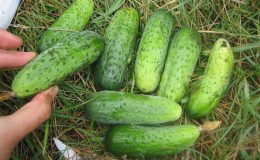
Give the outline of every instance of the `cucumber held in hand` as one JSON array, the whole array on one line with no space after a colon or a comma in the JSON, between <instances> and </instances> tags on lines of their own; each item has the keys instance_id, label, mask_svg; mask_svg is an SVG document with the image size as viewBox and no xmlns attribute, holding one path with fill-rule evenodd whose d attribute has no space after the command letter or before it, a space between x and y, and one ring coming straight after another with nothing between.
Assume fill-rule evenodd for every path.
<instances>
[{"instance_id":1,"label":"cucumber held in hand","mask_svg":"<svg viewBox=\"0 0 260 160\"><path fill-rule=\"evenodd\" d=\"M140 157L144 158L149 157L154 157L170 155L181 151L193 145L199 137L200 133L199 127L192 125L169 126L155 127L142 126L128 125L120 125L114 127L108 131L107 135L106 135L104 143L107 150L118 156L126 155L128 157Z\"/></svg>"},{"instance_id":2,"label":"cucumber held in hand","mask_svg":"<svg viewBox=\"0 0 260 160\"><path fill-rule=\"evenodd\" d=\"M104 42L101 36L93 32L89 31L83 31L81 32L75 33L64 40L58 43L53 47L43 52L33 60L29 63L16 75L12 84L12 89L15 95L16 96L21 98L33 95L52 86L67 76L75 72L83 67L92 63L96 60L102 51L104 47Z\"/></svg>"},{"instance_id":3,"label":"cucumber held in hand","mask_svg":"<svg viewBox=\"0 0 260 160\"><path fill-rule=\"evenodd\" d=\"M179 101L185 94L187 90L189 82L193 73L195 66L201 51L201 40L200 36L197 31L190 28L182 28L174 35L170 45L164 69L158 91L157 95L169 98L175 101Z\"/></svg>"},{"instance_id":4,"label":"cucumber held in hand","mask_svg":"<svg viewBox=\"0 0 260 160\"><path fill-rule=\"evenodd\" d=\"M143 92L151 92L155 90L158 85L164 65L165 60L168 48L170 38L173 27L173 18L171 12L164 9L162 9L154 12L152 16L148 20L144 30L138 50L135 67L135 76L137 87Z\"/></svg>"},{"instance_id":5,"label":"cucumber held in hand","mask_svg":"<svg viewBox=\"0 0 260 160\"><path fill-rule=\"evenodd\" d=\"M40 40L38 48L38 51L41 52L55 45L58 41L63 40L63 39L76 31L82 31L88 22L93 13L93 6L94 8L93 0L75 0L71 6L62 14L43 35Z\"/></svg>"},{"instance_id":6,"label":"cucumber held in hand","mask_svg":"<svg viewBox=\"0 0 260 160\"><path fill-rule=\"evenodd\" d=\"M181 116L182 112L182 108L178 104L173 101L163 97L146 95L139 95L128 93L109 91L102 91L93 95L90 100L86 105L84 109L85 111L86 118L97 121L101 123L110 124L159 124L169 122L176 120Z\"/></svg>"},{"instance_id":7,"label":"cucumber held in hand","mask_svg":"<svg viewBox=\"0 0 260 160\"><path fill-rule=\"evenodd\" d=\"M205 70L204 76L199 80L197 88L195 86L194 92L191 93L190 99L188 103L187 111L189 115L193 118L200 118L205 116L211 112L217 105L220 101L224 94L228 86L232 71L233 67L234 60L232 50L228 42L224 39L220 39L216 41L216 42L210 54L209 58L208 63Z\"/></svg>"},{"instance_id":8,"label":"cucumber held in hand","mask_svg":"<svg viewBox=\"0 0 260 160\"><path fill-rule=\"evenodd\" d=\"M132 8L124 8L117 11L113 17L105 33L105 50L100 59L97 66L95 74L95 80L98 86L99 87L106 90L116 90L120 88L123 82L128 63L131 57L131 53L133 52L133 49L138 30L139 18L138 14L136 10Z\"/></svg>"}]
</instances>

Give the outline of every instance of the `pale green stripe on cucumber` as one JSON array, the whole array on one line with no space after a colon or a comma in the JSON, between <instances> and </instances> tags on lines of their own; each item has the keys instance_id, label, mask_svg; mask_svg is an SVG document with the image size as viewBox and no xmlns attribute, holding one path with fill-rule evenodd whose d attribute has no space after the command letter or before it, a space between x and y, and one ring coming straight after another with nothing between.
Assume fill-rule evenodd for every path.
<instances>
[{"instance_id":1,"label":"pale green stripe on cucumber","mask_svg":"<svg viewBox=\"0 0 260 160\"><path fill-rule=\"evenodd\" d=\"M12 89L16 96L21 98L31 96L50 87L60 81L67 76L75 72L83 67L92 63L96 60L102 51L104 47L104 43L103 38L99 35L93 32L89 31L83 31L81 32L75 33L64 40L59 42L53 47L43 52L39 55L33 60L29 63L16 75L12 84Z\"/></svg>"},{"instance_id":2,"label":"pale green stripe on cucumber","mask_svg":"<svg viewBox=\"0 0 260 160\"><path fill-rule=\"evenodd\" d=\"M51 26L48 30L44 33L39 42L38 48L38 52L42 52L47 49L53 46L58 42L73 33L78 31L82 31L88 22L93 13L93 9L94 5L93 0L75 0L68 9L64 11L64 12Z\"/></svg>"},{"instance_id":3,"label":"pale green stripe on cucumber","mask_svg":"<svg viewBox=\"0 0 260 160\"><path fill-rule=\"evenodd\" d=\"M201 51L201 38L199 34L196 30L189 28L183 28L178 31L174 35L170 43L169 49L167 57L159 86L157 93L160 96L166 97L171 99L175 101L179 101L183 97L187 91L190 80Z\"/></svg>"},{"instance_id":4,"label":"pale green stripe on cucumber","mask_svg":"<svg viewBox=\"0 0 260 160\"><path fill-rule=\"evenodd\" d=\"M120 92L110 91L102 91L92 95L88 102L84 108L86 118L102 123L109 124L148 124L146 125L159 124L169 122L179 119L182 113L182 108L178 104L173 101L166 98L157 96L136 94Z\"/></svg>"},{"instance_id":5,"label":"pale green stripe on cucumber","mask_svg":"<svg viewBox=\"0 0 260 160\"><path fill-rule=\"evenodd\" d=\"M194 145L200 134L200 131L198 127L191 125L170 126L154 127L143 126L127 125L121 125L113 127L109 130L105 138L104 143L107 150L111 152L117 156L121 156L125 155L128 157L136 157L145 158L170 155L181 151L193 145Z\"/></svg>"},{"instance_id":6,"label":"pale green stripe on cucumber","mask_svg":"<svg viewBox=\"0 0 260 160\"><path fill-rule=\"evenodd\" d=\"M135 67L135 76L137 87L143 92L153 92L157 87L159 83L162 71L164 66L165 60L167 54L168 46L171 34L173 27L173 18L171 13L165 9L161 9L154 12L152 16L148 19L140 42L137 55Z\"/></svg>"},{"instance_id":7,"label":"pale green stripe on cucumber","mask_svg":"<svg viewBox=\"0 0 260 160\"><path fill-rule=\"evenodd\" d=\"M95 77L95 81L98 87L102 89L109 90L116 90L120 88L123 82L125 77L125 73L133 51L136 38L138 31L139 20L139 16L137 12L134 8L122 8L116 12L111 21L105 32L105 50L100 59L96 68Z\"/></svg>"},{"instance_id":8,"label":"pale green stripe on cucumber","mask_svg":"<svg viewBox=\"0 0 260 160\"><path fill-rule=\"evenodd\" d=\"M205 72L203 76L199 81L197 87L195 87L191 93L190 99L188 103L187 110L188 114L193 118L199 118L203 117L207 115L217 106L224 94L228 86L230 79L233 67L234 61L232 50L229 44L226 40L221 38L216 41L210 53L208 63L206 67Z\"/></svg>"}]
</instances>

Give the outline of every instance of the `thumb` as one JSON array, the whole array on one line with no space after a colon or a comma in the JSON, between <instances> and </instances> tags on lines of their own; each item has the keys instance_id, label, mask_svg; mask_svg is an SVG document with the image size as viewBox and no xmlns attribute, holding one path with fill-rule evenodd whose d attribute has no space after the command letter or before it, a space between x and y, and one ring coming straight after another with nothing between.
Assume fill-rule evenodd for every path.
<instances>
[{"instance_id":1,"label":"thumb","mask_svg":"<svg viewBox=\"0 0 260 160\"><path fill-rule=\"evenodd\" d=\"M37 95L28 103L20 109L11 115L9 116L4 117L0 117L0 125L2 124L3 128L5 128L0 130L0 136L5 137L4 139L1 139L0 148L0 158L1 160L1 156L8 157L10 156L12 150L20 140L39 126L45 121L49 118L51 111L51 106L53 98L55 97L58 91L58 87L53 87L43 92L42 92Z\"/></svg>"},{"instance_id":2,"label":"thumb","mask_svg":"<svg viewBox=\"0 0 260 160\"><path fill-rule=\"evenodd\" d=\"M17 134L18 137L16 137L18 141L20 140L39 126L48 119L51 113L51 106L52 102L58 91L58 87L53 87L49 89L40 93L33 98L30 102L14 113L10 116L10 124L12 128Z\"/></svg>"}]
</instances>

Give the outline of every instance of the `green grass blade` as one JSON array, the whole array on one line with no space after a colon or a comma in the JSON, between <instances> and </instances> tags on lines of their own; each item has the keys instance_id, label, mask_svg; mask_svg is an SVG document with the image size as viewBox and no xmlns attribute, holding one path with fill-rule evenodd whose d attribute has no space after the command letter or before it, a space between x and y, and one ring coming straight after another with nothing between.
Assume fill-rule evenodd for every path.
<instances>
[{"instance_id":1,"label":"green grass blade","mask_svg":"<svg viewBox=\"0 0 260 160\"><path fill-rule=\"evenodd\" d=\"M45 154L47 146L49 134L50 122L49 120L45 122L44 136L43 145L43 156Z\"/></svg>"},{"instance_id":2,"label":"green grass blade","mask_svg":"<svg viewBox=\"0 0 260 160\"><path fill-rule=\"evenodd\" d=\"M123 5L125 0L116 0L110 7L106 12L105 14L101 14L101 16L97 17L94 19L89 22L91 23L97 23L104 18L106 18L111 14L117 10Z\"/></svg>"},{"instance_id":3,"label":"green grass blade","mask_svg":"<svg viewBox=\"0 0 260 160\"><path fill-rule=\"evenodd\" d=\"M257 49L258 48L259 50L260 46L260 41L252 43L241 45L242 46L233 47L232 50L234 52L241 52L251 49Z\"/></svg>"}]
</instances>

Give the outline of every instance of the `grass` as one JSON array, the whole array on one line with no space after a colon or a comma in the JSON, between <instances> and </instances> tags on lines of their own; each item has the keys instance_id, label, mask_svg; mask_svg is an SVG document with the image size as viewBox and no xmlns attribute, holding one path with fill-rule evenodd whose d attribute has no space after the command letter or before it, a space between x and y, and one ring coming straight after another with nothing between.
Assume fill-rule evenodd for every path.
<instances>
[{"instance_id":1,"label":"grass","mask_svg":"<svg viewBox=\"0 0 260 160\"><path fill-rule=\"evenodd\" d=\"M169 10L173 13L176 24L175 31L182 27L187 26L194 28L200 32L203 41L202 52L205 56L201 56L194 73L191 84L202 74L207 62L207 56L215 41L221 37L227 39L233 47L235 59L235 65L231 81L225 96L214 112L205 118L196 121L189 118L184 114L180 120L174 123L175 125L188 123L197 124L202 124L205 122L218 120L222 121L221 127L213 132L207 132L202 134L195 145L173 156L165 157L163 159L186 159L233 160L237 159L248 160L260 159L260 83L259 48L260 28L259 23L260 19L259 4L258 0L243 0L239 1L227 0L167 0L163 1L153 0L128 0L122 3L118 0L114 4L112 0L95 0L95 5L94 14L90 22L86 28L97 32L102 35L110 20L114 11L122 5L136 8L140 14L141 24L138 42L146 21L153 11L159 8L165 8ZM63 159L54 145L52 138L57 137L68 145L72 147L83 157L87 159L113 159L112 155L104 151L102 143L102 138L110 126L98 124L85 119L82 112L82 108L86 102L86 98L90 92L96 91L93 79L93 75L94 65L83 69L77 73L69 77L59 85L60 91L54 103L54 107L50 120L26 137L15 149L12 155L11 159L15 160L22 159ZM43 0L39 1L33 0L24 0L20 6L9 30L13 33L19 36L24 40L24 45L18 50L25 51L34 51L40 37L44 32L62 13L72 2L71 0L60 1L56 0ZM7 115L12 113L29 100L13 99L5 102L0 102L0 115ZM126 79L121 91L129 92L140 93L135 86L133 75L134 62L136 51L127 71ZM13 71L0 71L0 87L2 91L10 90L10 85L17 70Z\"/></svg>"}]
</instances>

